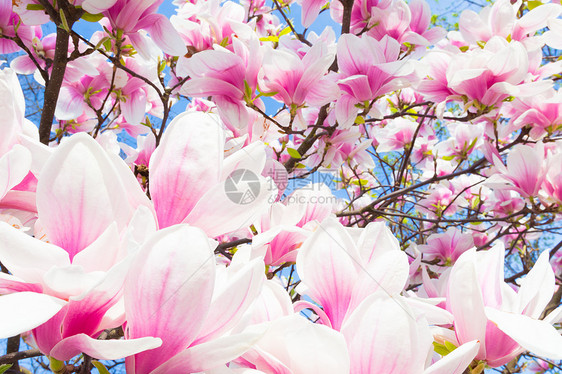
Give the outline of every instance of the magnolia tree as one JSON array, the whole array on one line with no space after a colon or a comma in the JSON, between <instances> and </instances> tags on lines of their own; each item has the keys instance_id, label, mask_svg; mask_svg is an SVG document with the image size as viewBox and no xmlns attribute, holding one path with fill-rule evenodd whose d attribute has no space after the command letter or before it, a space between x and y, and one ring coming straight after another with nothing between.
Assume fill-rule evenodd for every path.
<instances>
[{"instance_id":1,"label":"magnolia tree","mask_svg":"<svg viewBox=\"0 0 562 374\"><path fill-rule=\"evenodd\" d=\"M263 1L175 0L176 13L169 18L157 12L163 0L0 0L0 53L20 53L1 69L0 202L0 338L7 339L7 354L0 357L1 371L30 372L21 359L32 358L37 370L59 373L120 372L135 373L453 374L559 372L562 353L561 319L562 271L562 95L559 90L562 67L562 7L558 1L498 1L484 8L462 12L457 27L443 28L424 0L339 0ZM25 118L26 100L17 78L32 74L42 91L39 124ZM86 21L97 31L86 35L75 30ZM307 29L320 23L326 27L318 34ZM54 22L56 33L42 34Z\"/></svg>"}]
</instances>

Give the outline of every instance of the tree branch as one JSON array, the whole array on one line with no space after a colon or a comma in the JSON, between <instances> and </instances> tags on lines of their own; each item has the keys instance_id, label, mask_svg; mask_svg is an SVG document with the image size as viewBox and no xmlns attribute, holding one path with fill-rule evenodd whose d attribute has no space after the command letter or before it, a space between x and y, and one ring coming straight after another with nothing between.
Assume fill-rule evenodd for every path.
<instances>
[{"instance_id":1,"label":"tree branch","mask_svg":"<svg viewBox=\"0 0 562 374\"><path fill-rule=\"evenodd\" d=\"M20 360L35 357L42 356L43 354L37 349L31 349L29 350L24 351L9 353L0 357L0 365L5 364L9 364L14 363Z\"/></svg>"}]
</instances>

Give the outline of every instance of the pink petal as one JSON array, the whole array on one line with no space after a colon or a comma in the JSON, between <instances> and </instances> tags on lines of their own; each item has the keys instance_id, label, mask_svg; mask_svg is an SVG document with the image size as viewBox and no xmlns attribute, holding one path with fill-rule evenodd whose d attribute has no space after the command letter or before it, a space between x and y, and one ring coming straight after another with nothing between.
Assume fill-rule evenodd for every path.
<instances>
[{"instance_id":1,"label":"pink petal","mask_svg":"<svg viewBox=\"0 0 562 374\"><path fill-rule=\"evenodd\" d=\"M161 144L152 155L150 161L150 191L157 215L160 228L164 228L181 222L190 213L201 198L207 191L218 183L223 158L224 136L223 131L216 117L199 112L190 112L177 116L169 126L162 139Z\"/></svg>"},{"instance_id":2,"label":"pink petal","mask_svg":"<svg viewBox=\"0 0 562 374\"><path fill-rule=\"evenodd\" d=\"M12 149L1 157L0 158L0 200L5 196L8 191L20 183L25 178L29 171L31 164L31 154L27 149L20 145L16 144Z\"/></svg>"},{"instance_id":3,"label":"pink petal","mask_svg":"<svg viewBox=\"0 0 562 374\"><path fill-rule=\"evenodd\" d=\"M248 352L248 357L258 370L287 374L304 374L315 373L332 374L349 373L349 354L343 336L338 332L325 326L312 323L302 316L296 314L273 321L264 337L258 342L252 351ZM279 371L268 371L272 367L278 368Z\"/></svg>"},{"instance_id":4,"label":"pink petal","mask_svg":"<svg viewBox=\"0 0 562 374\"><path fill-rule=\"evenodd\" d=\"M44 275L51 267L69 265L68 253L56 246L43 242L28 235L4 222L0 222L0 258L4 266L15 276L27 282L34 283L42 283Z\"/></svg>"},{"instance_id":5,"label":"pink petal","mask_svg":"<svg viewBox=\"0 0 562 374\"><path fill-rule=\"evenodd\" d=\"M162 345L162 339L150 337L145 337L137 339L123 340L100 340L94 339L85 334L79 334L64 339L54 346L50 353L50 356L62 361L66 361L82 353L97 359L106 360L115 360L136 354L145 351L157 348Z\"/></svg>"},{"instance_id":6,"label":"pink petal","mask_svg":"<svg viewBox=\"0 0 562 374\"><path fill-rule=\"evenodd\" d=\"M351 373L421 373L424 367L427 356L431 349L433 339L426 321L422 319L417 319L415 314L399 296L391 297L381 291L368 297L353 313L343 326L342 332L346 339L351 358Z\"/></svg>"},{"instance_id":7,"label":"pink petal","mask_svg":"<svg viewBox=\"0 0 562 374\"><path fill-rule=\"evenodd\" d=\"M302 6L301 21L302 25L306 28L310 27L314 21L317 17L320 11L327 1L324 0L302 0Z\"/></svg>"},{"instance_id":8,"label":"pink petal","mask_svg":"<svg viewBox=\"0 0 562 374\"><path fill-rule=\"evenodd\" d=\"M61 144L57 150L49 159L43 169L37 188L37 203L38 211L50 241L64 248L72 258L97 239L114 220L120 229L124 227L133 214L132 207L128 204L126 191L121 181L122 178L113 166L106 153L96 141L88 135L81 133L72 136ZM67 183L70 179L74 183Z\"/></svg>"},{"instance_id":9,"label":"pink petal","mask_svg":"<svg viewBox=\"0 0 562 374\"><path fill-rule=\"evenodd\" d=\"M148 24L148 26L144 27L149 33L152 39L158 47L160 47L164 53L173 56L182 56L187 53L187 49L183 41L178 32L167 17L161 14L151 14L143 18L142 22Z\"/></svg>"},{"instance_id":10,"label":"pink petal","mask_svg":"<svg viewBox=\"0 0 562 374\"><path fill-rule=\"evenodd\" d=\"M271 181L253 173L247 169L239 169L242 177L237 174L226 180L239 181L228 184L220 183L211 188L199 201L183 222L203 229L209 237L214 237L239 230L248 227L258 219L269 207L277 195L277 191ZM241 179L249 180L247 187ZM236 189L231 191L233 185Z\"/></svg>"},{"instance_id":11,"label":"pink petal","mask_svg":"<svg viewBox=\"0 0 562 374\"><path fill-rule=\"evenodd\" d=\"M202 342L206 342L232 328L242 317L245 312L259 295L265 278L265 267L262 259L258 258L247 264L241 268L232 264L225 270L226 274L222 279L222 283L220 278L213 295L213 299L206 319L201 330L201 334L194 344L199 344Z\"/></svg>"},{"instance_id":12,"label":"pink petal","mask_svg":"<svg viewBox=\"0 0 562 374\"><path fill-rule=\"evenodd\" d=\"M129 272L125 285L125 306L127 317L126 338L130 339L148 336L160 337L163 341L162 346L154 351L137 354L134 359L136 373L147 373L187 347L196 337L205 319L211 300L214 284L215 271L214 256L207 237L199 229L183 225L178 225L158 231L141 249Z\"/></svg>"},{"instance_id":13,"label":"pink petal","mask_svg":"<svg viewBox=\"0 0 562 374\"><path fill-rule=\"evenodd\" d=\"M477 340L481 343L479 353L479 357L485 357L485 342L487 318L484 312L484 304L476 272L475 263L476 252L472 249L461 255L453 267L449 279L448 303L455 320L455 329L458 340L462 343Z\"/></svg>"},{"instance_id":14,"label":"pink petal","mask_svg":"<svg viewBox=\"0 0 562 374\"><path fill-rule=\"evenodd\" d=\"M250 329L248 329L241 333L216 339L205 343L194 346L178 354L150 373L152 374L177 374L201 372L221 365L237 358L249 349L263 336L266 331L266 326L254 326Z\"/></svg>"},{"instance_id":15,"label":"pink petal","mask_svg":"<svg viewBox=\"0 0 562 374\"><path fill-rule=\"evenodd\" d=\"M486 308L486 316L502 331L524 348L537 355L554 360L558 360L562 359L562 336L552 325L545 321L534 319L524 315L516 314L505 312L491 308Z\"/></svg>"},{"instance_id":16,"label":"pink petal","mask_svg":"<svg viewBox=\"0 0 562 374\"><path fill-rule=\"evenodd\" d=\"M357 249L343 226L334 219L329 218L322 223L312 236L307 239L300 248L297 258L297 270L302 281L309 289L310 296L321 305L328 316L335 330L339 330L348 310L349 305L351 301L353 289L359 273L361 264Z\"/></svg>"}]
</instances>

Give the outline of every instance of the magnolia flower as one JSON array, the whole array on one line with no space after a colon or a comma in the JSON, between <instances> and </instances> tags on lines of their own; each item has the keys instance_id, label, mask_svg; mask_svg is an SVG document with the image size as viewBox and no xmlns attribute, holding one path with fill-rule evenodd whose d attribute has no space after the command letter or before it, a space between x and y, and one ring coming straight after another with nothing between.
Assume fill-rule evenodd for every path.
<instances>
[{"instance_id":1,"label":"magnolia flower","mask_svg":"<svg viewBox=\"0 0 562 374\"><path fill-rule=\"evenodd\" d=\"M224 159L224 131L216 115L197 112L187 112L176 117L170 124L165 132L160 145L151 156L149 168L150 172L149 188L161 229L182 222L202 228L209 236L214 237L249 226L266 210L278 191L261 174L265 166L266 156L263 142L252 143ZM226 194L227 183L240 183L237 188L244 192L258 192L246 201L235 201L237 191L233 190L233 194ZM249 181L239 180L244 172ZM231 174L238 169L240 174Z\"/></svg>"},{"instance_id":2,"label":"magnolia flower","mask_svg":"<svg viewBox=\"0 0 562 374\"><path fill-rule=\"evenodd\" d=\"M162 345L158 348L137 354L126 359L127 372L136 374L193 373L213 368L237 358L263 335L264 331L261 327L250 328L235 334L229 333L236 325L253 301L260 293L264 278L264 264L260 258L246 263L235 258L228 268L216 267L213 252L215 242L210 240L201 229L184 225L177 225L159 231L148 239L138 253L128 273L124 293L126 319L125 336L126 340L149 336L162 338Z\"/></svg>"},{"instance_id":3,"label":"magnolia flower","mask_svg":"<svg viewBox=\"0 0 562 374\"><path fill-rule=\"evenodd\" d=\"M562 337L551 324L555 321L558 311L553 312L542 320L538 319L554 294L555 286L554 274L548 260L548 251L543 252L529 273L522 281L519 290L515 291L504 282L504 245L498 244L489 250L477 252L473 249L461 255L451 270L448 283L447 309L453 314L456 339L461 344L477 339L481 344L476 359L487 361L488 366L495 367L503 365L526 350L551 359L562 359Z\"/></svg>"},{"instance_id":4,"label":"magnolia flower","mask_svg":"<svg viewBox=\"0 0 562 374\"><path fill-rule=\"evenodd\" d=\"M37 213L46 242L32 237L4 223L0 223L0 260L12 273L0 276L0 287L4 296L0 297L3 323L0 327L0 335L4 338L32 330L36 344L44 354L62 360L75 355L76 347L94 357L115 359L160 345L159 339L144 338L127 343L98 341L94 339L103 329L117 327L123 322L107 313L119 300L128 263L125 246L121 244L120 235L125 235L134 216L144 216L154 227L154 219L149 209L150 204L127 167L118 156L107 154L93 138L84 134L77 134L63 142L46 162L37 185Z\"/></svg>"},{"instance_id":5,"label":"magnolia flower","mask_svg":"<svg viewBox=\"0 0 562 374\"><path fill-rule=\"evenodd\" d=\"M379 289L392 295L400 293L405 286L409 273L407 255L400 250L397 240L382 222L371 223L364 229L347 229L333 218L328 218L321 223L314 233L302 245L297 256L297 270L306 294L320 305L322 309L311 303L303 301L294 306L298 309L310 308L319 316L322 323L339 331L344 322L362 300Z\"/></svg>"}]
</instances>

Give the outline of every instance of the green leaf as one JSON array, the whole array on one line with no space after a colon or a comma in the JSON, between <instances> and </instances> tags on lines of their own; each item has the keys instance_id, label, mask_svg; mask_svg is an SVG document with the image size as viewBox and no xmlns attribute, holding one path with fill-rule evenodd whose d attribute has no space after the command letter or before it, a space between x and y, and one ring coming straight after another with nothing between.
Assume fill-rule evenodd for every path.
<instances>
[{"instance_id":1,"label":"green leaf","mask_svg":"<svg viewBox=\"0 0 562 374\"><path fill-rule=\"evenodd\" d=\"M93 360L92 363L96 368L100 374L110 374L110 372L108 370L101 362Z\"/></svg>"},{"instance_id":2,"label":"green leaf","mask_svg":"<svg viewBox=\"0 0 562 374\"><path fill-rule=\"evenodd\" d=\"M273 92L263 93L260 94L260 96L270 97L274 96L278 94L278 92L274 91Z\"/></svg>"},{"instance_id":3,"label":"green leaf","mask_svg":"<svg viewBox=\"0 0 562 374\"><path fill-rule=\"evenodd\" d=\"M266 41L277 42L279 41L279 38L277 36L271 35L272 36L262 37L258 40L262 41Z\"/></svg>"},{"instance_id":4,"label":"green leaf","mask_svg":"<svg viewBox=\"0 0 562 374\"><path fill-rule=\"evenodd\" d=\"M86 21L89 22L97 22L103 18L103 16L100 12L100 14L91 14L87 12L85 12L82 16L81 18Z\"/></svg>"},{"instance_id":5,"label":"green leaf","mask_svg":"<svg viewBox=\"0 0 562 374\"><path fill-rule=\"evenodd\" d=\"M449 352L445 346L439 343L435 342L433 342L434 350L437 353L442 356L446 356Z\"/></svg>"},{"instance_id":6,"label":"green leaf","mask_svg":"<svg viewBox=\"0 0 562 374\"><path fill-rule=\"evenodd\" d=\"M251 88L246 80L244 80L245 97L247 101L251 101L252 95L252 90Z\"/></svg>"},{"instance_id":7,"label":"green leaf","mask_svg":"<svg viewBox=\"0 0 562 374\"><path fill-rule=\"evenodd\" d=\"M5 372L10 368L12 367L12 364L5 364L0 366L0 374L4 373Z\"/></svg>"},{"instance_id":8,"label":"green leaf","mask_svg":"<svg viewBox=\"0 0 562 374\"><path fill-rule=\"evenodd\" d=\"M223 38L219 44L221 45L219 46L225 47L227 46L229 41L229 37L228 36L224 38Z\"/></svg>"},{"instance_id":9,"label":"green leaf","mask_svg":"<svg viewBox=\"0 0 562 374\"><path fill-rule=\"evenodd\" d=\"M529 10L532 10L537 7L541 5L543 5L544 4L540 1L534 0L530 0L532 1L528 1L527 4Z\"/></svg>"},{"instance_id":10,"label":"green leaf","mask_svg":"<svg viewBox=\"0 0 562 374\"><path fill-rule=\"evenodd\" d=\"M448 341L445 341L444 346L445 344L445 346L448 350L450 352L454 351L457 347L452 343Z\"/></svg>"},{"instance_id":11,"label":"green leaf","mask_svg":"<svg viewBox=\"0 0 562 374\"><path fill-rule=\"evenodd\" d=\"M289 34L291 31L290 27L288 27L284 28L279 34L279 38L280 37L284 35Z\"/></svg>"},{"instance_id":12,"label":"green leaf","mask_svg":"<svg viewBox=\"0 0 562 374\"><path fill-rule=\"evenodd\" d=\"M355 124L364 124L365 122L365 121L364 117L360 116L357 116L355 120Z\"/></svg>"},{"instance_id":13,"label":"green leaf","mask_svg":"<svg viewBox=\"0 0 562 374\"><path fill-rule=\"evenodd\" d=\"M287 151L289 155L293 158L297 159L301 159L302 157L298 151L298 150L291 148L287 148Z\"/></svg>"},{"instance_id":14,"label":"green leaf","mask_svg":"<svg viewBox=\"0 0 562 374\"><path fill-rule=\"evenodd\" d=\"M112 48L112 43L110 38L107 38L103 43L103 45L106 51L110 51Z\"/></svg>"},{"instance_id":15,"label":"green leaf","mask_svg":"<svg viewBox=\"0 0 562 374\"><path fill-rule=\"evenodd\" d=\"M64 12L61 8L59 12L61 20L61 25L58 25L66 31L70 33L70 28L69 26Z\"/></svg>"},{"instance_id":16,"label":"green leaf","mask_svg":"<svg viewBox=\"0 0 562 374\"><path fill-rule=\"evenodd\" d=\"M26 8L28 10L44 10L45 8L40 4L28 4Z\"/></svg>"},{"instance_id":17,"label":"green leaf","mask_svg":"<svg viewBox=\"0 0 562 374\"><path fill-rule=\"evenodd\" d=\"M158 72L161 73L163 72L166 67L166 61L164 60L162 61L161 61L158 67Z\"/></svg>"}]
</instances>

